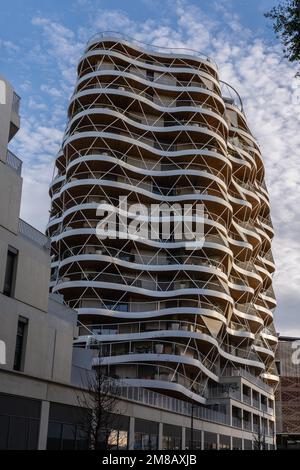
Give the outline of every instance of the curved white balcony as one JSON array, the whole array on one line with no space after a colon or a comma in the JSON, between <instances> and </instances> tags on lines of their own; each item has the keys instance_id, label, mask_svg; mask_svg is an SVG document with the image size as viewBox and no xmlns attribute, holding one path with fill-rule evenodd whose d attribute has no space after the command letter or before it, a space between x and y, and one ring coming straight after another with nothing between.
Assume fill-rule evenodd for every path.
<instances>
[{"instance_id":1,"label":"curved white balcony","mask_svg":"<svg viewBox=\"0 0 300 470\"><path fill-rule=\"evenodd\" d=\"M275 353L265 345L261 344L260 345L254 344L254 348L257 353L260 354L271 357L271 358L275 358Z\"/></svg>"},{"instance_id":2,"label":"curved white balcony","mask_svg":"<svg viewBox=\"0 0 300 470\"><path fill-rule=\"evenodd\" d=\"M76 252L76 247L66 251L62 255L62 260L58 265L59 270L73 263L77 263L84 266L86 262L101 263L108 264L112 262L120 266L126 267L130 269L144 270L156 272L158 270L163 272L174 271L191 271L207 273L211 275L215 275L226 281L227 277L224 266L222 263L202 257L189 254L178 256L168 256L148 254L139 255L138 253L121 251L115 248L103 249L96 247L88 253L87 247L79 246L79 250L85 253Z\"/></svg>"},{"instance_id":3,"label":"curved white balcony","mask_svg":"<svg viewBox=\"0 0 300 470\"><path fill-rule=\"evenodd\" d=\"M262 318L258 316L256 311L252 308L248 308L244 309L241 305L237 304L233 310L234 315L235 315L241 319L245 320L248 324L254 323L255 332L256 331L258 331L259 327L264 325L264 322Z\"/></svg>"},{"instance_id":4,"label":"curved white balcony","mask_svg":"<svg viewBox=\"0 0 300 470\"><path fill-rule=\"evenodd\" d=\"M142 182L133 178L126 178L120 175L117 182L113 178L113 173L105 179L80 179L67 182L62 186L60 193L60 198L64 192L71 192L71 189L86 186L92 188L95 186L106 189L111 188L126 190L129 194L133 191L137 194L145 196L157 202L167 202L174 203L178 202L199 201L221 205L220 213L224 212L226 208L230 213L232 210L231 205L225 199L221 197L222 192L215 189L207 189L207 187L182 187L178 186L174 191L172 188L165 188L170 194L163 194L164 190L164 186L157 186L150 182ZM87 193L92 192L88 188ZM175 191L178 195L172 195ZM106 198L103 194L103 200Z\"/></svg>"},{"instance_id":5,"label":"curved white balcony","mask_svg":"<svg viewBox=\"0 0 300 470\"><path fill-rule=\"evenodd\" d=\"M170 78L160 77L152 77L151 79L137 70L130 69L130 65L126 68L121 68L117 65L114 65L114 69L107 67L104 63L91 70L91 66L87 67L88 74L81 72L81 76L77 82L75 92L76 93L85 88L84 83L87 82L95 84L97 82L92 82L93 78L98 80L103 77L126 78L124 79L134 80L135 83L139 85L150 86L154 89L162 91L174 91L175 93L188 92L200 93L206 96L210 96L217 100L224 111L223 101L219 94L205 85L205 83L200 81L202 79L206 79L212 82L214 86L219 87L218 81L216 80L210 75L200 70L193 76L199 78L196 83L194 79L183 81ZM191 71L181 71L181 73L187 73L191 75Z\"/></svg>"},{"instance_id":6,"label":"curved white balcony","mask_svg":"<svg viewBox=\"0 0 300 470\"><path fill-rule=\"evenodd\" d=\"M127 340L122 343L128 352L124 354L118 354L117 349L121 347L122 341L116 342L116 351L105 357L105 352L100 360L102 365L124 364L150 362L176 364L182 364L202 370L206 375L215 381L219 381L218 372L218 368L213 362L208 359L195 348L191 347L184 343L178 343L160 338L161 339L141 341ZM217 341L210 336L206 334L206 341L215 345L221 355L227 359L229 358L235 362L246 365L251 365L260 369L265 369L264 365L257 356L249 351L238 348L231 348L229 352L224 351L219 345ZM156 352L155 345L160 346L168 346L168 349L180 348L177 354L165 353L163 347ZM108 343L101 339L100 344L111 345L115 343ZM137 346L140 342L141 347L138 351ZM93 337L93 341L97 343L97 339ZM144 346L145 342L148 346Z\"/></svg>"},{"instance_id":7,"label":"curved white balcony","mask_svg":"<svg viewBox=\"0 0 300 470\"><path fill-rule=\"evenodd\" d=\"M55 219L55 224L63 222L70 216L70 217L78 212L84 213L85 212L92 211L86 219L87 224L84 228L92 229L95 233L95 229L100 220L101 219L94 219L97 209L101 203L103 210L104 208L117 215L122 215L130 219L134 219L136 217L136 213L130 212L130 207L126 210L113 205L114 202L118 203L119 202L117 198L109 197L109 202L101 196L92 196L85 198L82 202L82 197L81 196L70 199L70 201L65 204L65 209L61 217L53 217L53 222ZM197 216L197 220L203 222L204 226L209 226L221 231L226 237L227 233L227 222L220 214L216 214L211 212L205 213L195 213ZM73 218L69 223L61 227L61 235L65 232L63 231L75 229L72 225L73 220L76 225L76 218ZM149 215L140 215L138 219L141 221L147 222L151 219ZM219 236L218 242L223 245L228 246L226 239ZM163 220L163 216L157 217L152 216L152 221L158 221ZM195 220L195 215L190 216L186 216L186 220ZM171 220L180 220L177 215L171 215ZM207 240L209 239L213 240L214 236L213 234L208 234ZM176 242L178 241L174 240L174 247L177 247ZM78 228L83 230L83 225ZM89 219L92 222L89 224ZM88 233L94 233L92 232L85 232Z\"/></svg>"},{"instance_id":8,"label":"curved white balcony","mask_svg":"<svg viewBox=\"0 0 300 470\"><path fill-rule=\"evenodd\" d=\"M204 384L191 379L178 372L166 365L147 364L133 363L132 361L129 367L133 369L130 376L118 375L118 379L123 383L127 384L134 387L153 387L157 389L182 394L182 395L199 403L206 403L206 399L201 395L204 391ZM94 358L93 361L94 366L101 364L98 358Z\"/></svg>"},{"instance_id":9,"label":"curved white balcony","mask_svg":"<svg viewBox=\"0 0 300 470\"><path fill-rule=\"evenodd\" d=\"M247 330L245 325L235 322L231 321L230 325L228 326L227 327L227 331L230 335L235 336L239 338L245 338L253 340L255 339L255 334L254 334L250 331Z\"/></svg>"},{"instance_id":10,"label":"curved white balcony","mask_svg":"<svg viewBox=\"0 0 300 470\"><path fill-rule=\"evenodd\" d=\"M99 117L107 116L120 119L123 122L131 126L140 130L150 131L160 133L177 133L183 131L192 133L197 131L201 132L205 129L209 129L223 138L227 127L226 121L220 116L205 105L199 106L197 110L204 117L203 121L196 119L180 119L176 118L177 112L181 114L185 111L184 107L177 107L172 111L174 119L162 121L159 115L156 121L148 123L142 114L137 114L133 112L128 112L114 105L108 104L90 104L86 106L82 106L74 112L67 129L66 133L72 133L71 129L78 129L74 124L78 121L83 121L83 117L90 121L92 115ZM213 118L217 121L215 125L206 123L207 118ZM223 126L223 130L219 130L220 123Z\"/></svg>"},{"instance_id":11,"label":"curved white balcony","mask_svg":"<svg viewBox=\"0 0 300 470\"><path fill-rule=\"evenodd\" d=\"M279 384L280 378L279 376L274 374L273 372L272 374L270 373L266 372L262 374L262 377L266 380L270 382L272 382L276 384L277 386L278 382Z\"/></svg>"},{"instance_id":12,"label":"curved white balcony","mask_svg":"<svg viewBox=\"0 0 300 470\"><path fill-rule=\"evenodd\" d=\"M215 138L219 140L225 146L225 129L227 134L228 130L226 121L219 115L206 106L193 100L175 100L167 105L163 102L153 102L152 96L145 93L141 94L134 93L133 89L129 87L125 93L123 87L115 88L111 87L101 88L100 86L97 88L87 89L79 92L73 97L74 101L80 101L80 98L86 98L92 95L100 96L101 95L120 96L132 99L138 99L140 103L144 103L161 113L179 113L190 112L202 114L215 119L224 126L224 132L219 131L217 126L210 126L203 123L202 128L209 128L215 134ZM79 107L80 111L73 116L66 130L67 134L72 123L84 116L91 114L96 114L105 113L109 115L109 111L114 111L117 113L117 106L103 103L94 103L85 108ZM144 130L152 130L156 132L175 132L179 130L183 130L183 124L176 126L171 125L159 127L153 124L148 126L141 124L135 119L131 119L123 115L123 120L128 120L131 125ZM184 127L185 131L196 132L196 126L189 128L187 124ZM123 114L119 112L119 119ZM199 131L200 133L200 126L198 123Z\"/></svg>"},{"instance_id":13,"label":"curved white balcony","mask_svg":"<svg viewBox=\"0 0 300 470\"><path fill-rule=\"evenodd\" d=\"M204 177L213 180L227 191L227 185L225 181L225 177L221 170L217 171L216 169L210 168L208 164L199 163L191 161L181 160L177 157L173 158L172 161L162 162L163 158L158 160L152 160L148 159L142 160L139 158L116 151L109 152L107 148L93 150L93 154L89 151L87 155L82 155L69 162L66 169L66 175L70 176L71 171L73 176L77 177L77 172L76 168L81 164L109 163L113 165L117 164L121 167L138 174L161 177L187 175ZM229 165L224 156L218 154L218 160L221 160L224 167ZM206 153L205 155L208 160L211 155ZM92 168L89 174L93 174Z\"/></svg>"},{"instance_id":14,"label":"curved white balcony","mask_svg":"<svg viewBox=\"0 0 300 470\"><path fill-rule=\"evenodd\" d=\"M204 55L199 57L197 56L193 57L189 54L185 55L181 55L179 49L177 52L176 56L180 55L179 57L190 62L198 62L198 67L190 65L192 63L184 64L187 67L179 66L173 66L168 62L163 62L162 58L169 59L173 59L175 55L168 53L159 51L159 53L152 50L150 55L159 59L158 64L150 64L146 61L137 60L133 57L127 54L109 49L102 49L98 48L96 49L91 49L85 52L81 58L79 64L78 69L80 72L80 66L83 61L92 57L99 56L108 56L127 61L138 67L146 68L160 72L165 72L165 66L168 65L168 71L174 72L181 72L183 68L188 70L187 71L195 73L203 68L203 65L208 66L216 75L217 68L213 61ZM135 48L141 52L146 52L146 49L135 46ZM111 41L116 42L115 36L111 36ZM124 40L117 39L124 44L125 44ZM107 37L104 41L108 41Z\"/></svg>"},{"instance_id":15,"label":"curved white balcony","mask_svg":"<svg viewBox=\"0 0 300 470\"><path fill-rule=\"evenodd\" d=\"M108 300L93 298L84 298L84 300L73 299L68 302L74 308L82 315L107 318L113 320L117 319L128 320L136 320L159 319L161 317L182 316L186 315L193 316L204 316L218 320L225 324L227 323L222 309L216 304L190 298L175 298L152 301L136 302L128 302L112 300ZM174 320L173 323L178 323L178 320Z\"/></svg>"},{"instance_id":16,"label":"curved white balcony","mask_svg":"<svg viewBox=\"0 0 300 470\"><path fill-rule=\"evenodd\" d=\"M187 295L200 295L219 298L226 302L233 303L232 297L227 293L225 288L220 284L215 282L195 280L167 281L163 281L159 282L154 280L137 278L124 275L119 275L107 273L100 274L97 272L84 273L80 270L75 272L68 272L63 278L59 279L57 284L53 288L53 292L59 291L63 292L67 289L81 288L106 289L129 292L150 297L163 298L167 296L172 297Z\"/></svg>"}]
</instances>

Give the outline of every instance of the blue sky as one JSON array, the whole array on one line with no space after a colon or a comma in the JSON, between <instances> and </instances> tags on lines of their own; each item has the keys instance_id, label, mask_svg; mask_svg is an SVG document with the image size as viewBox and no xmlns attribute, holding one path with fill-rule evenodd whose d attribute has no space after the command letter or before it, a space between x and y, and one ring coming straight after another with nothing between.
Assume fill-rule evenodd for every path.
<instances>
[{"instance_id":1,"label":"blue sky","mask_svg":"<svg viewBox=\"0 0 300 470\"><path fill-rule=\"evenodd\" d=\"M102 11L116 11L123 12L131 19L139 23L151 20L161 24L176 25L176 16L172 8L172 1L142 0L98 0L93 1L83 0L27 0L24 7L24 0L1 0L1 14L0 21L2 45L0 42L1 52L0 63L2 72L12 81L15 87L21 91L22 97L25 101L26 95L22 90L22 85L30 80L34 89L38 89L41 82L49 79L52 74L57 81L54 68L53 73L41 62L38 56L34 59L34 54L38 47L43 45L45 40L41 29L32 23L34 18L46 18L51 21L63 25L75 33L82 42L82 47L88 37L95 32L95 15L100 16ZM276 43L270 23L262 14L273 6L276 0L230 0L222 1L200 0L190 2L189 5L200 6L210 19L215 20L220 16L220 5L225 5L230 15L239 15L240 21L246 28L250 28L254 35L258 35L271 43ZM18 47L21 56L18 61L14 61L14 54L9 53L9 46L5 47L4 40ZM48 99L42 94L43 102ZM226 21L222 26L226 31Z\"/></svg>"},{"instance_id":2,"label":"blue sky","mask_svg":"<svg viewBox=\"0 0 300 470\"><path fill-rule=\"evenodd\" d=\"M66 120L66 107L76 79L76 65L88 38L98 31L113 30L123 32L142 41L167 46L186 46L206 53L215 59L219 66L221 79L229 82L238 89L243 99L245 111L251 128L260 143L266 167L266 178L270 193L272 216L276 231L274 249L277 271L274 281L279 306L276 315L278 328L281 333L300 335L299 305L300 301L300 177L300 160L299 156L300 140L299 126L300 114L300 80L295 78L297 66L289 63L283 58L280 44L274 36L270 23L262 14L279 1L273 0L131 0L127 1L85 0L1 0L0 33L0 73L8 78L22 98L21 112L22 127L10 148L23 160L23 188L22 217L43 231L47 222L50 203L48 196L48 186L52 176L54 160L61 141Z\"/></svg>"}]
</instances>

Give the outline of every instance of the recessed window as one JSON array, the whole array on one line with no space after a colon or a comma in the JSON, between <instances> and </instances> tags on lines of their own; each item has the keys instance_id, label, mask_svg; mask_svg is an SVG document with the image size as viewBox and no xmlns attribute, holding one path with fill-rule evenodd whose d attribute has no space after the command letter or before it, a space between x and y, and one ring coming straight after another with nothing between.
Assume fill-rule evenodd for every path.
<instances>
[{"instance_id":1,"label":"recessed window","mask_svg":"<svg viewBox=\"0 0 300 470\"><path fill-rule=\"evenodd\" d=\"M26 341L28 325L28 321L27 319L23 317L19 317L17 328L16 343L14 361L14 370L21 371L23 370L24 364L25 355Z\"/></svg>"},{"instance_id":2,"label":"recessed window","mask_svg":"<svg viewBox=\"0 0 300 470\"><path fill-rule=\"evenodd\" d=\"M9 247L7 252L7 256L5 272L4 285L3 293L8 296L13 298L14 294L15 287L16 271L17 265L18 251L12 247Z\"/></svg>"}]
</instances>

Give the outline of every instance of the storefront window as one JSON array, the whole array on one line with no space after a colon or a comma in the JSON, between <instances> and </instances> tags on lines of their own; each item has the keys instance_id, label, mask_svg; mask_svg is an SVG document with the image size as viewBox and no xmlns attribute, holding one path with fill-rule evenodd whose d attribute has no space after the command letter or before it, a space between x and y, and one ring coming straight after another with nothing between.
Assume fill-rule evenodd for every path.
<instances>
[{"instance_id":1,"label":"storefront window","mask_svg":"<svg viewBox=\"0 0 300 470\"><path fill-rule=\"evenodd\" d=\"M134 448L137 450L157 450L158 448L158 435L154 434L147 434L141 433L137 432L139 433L135 433L135 439Z\"/></svg>"}]
</instances>

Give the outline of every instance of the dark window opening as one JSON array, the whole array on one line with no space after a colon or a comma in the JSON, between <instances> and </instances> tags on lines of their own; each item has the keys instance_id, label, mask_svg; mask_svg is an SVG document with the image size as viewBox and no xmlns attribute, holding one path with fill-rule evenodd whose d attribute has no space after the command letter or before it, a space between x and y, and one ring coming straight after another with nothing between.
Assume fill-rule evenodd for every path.
<instances>
[{"instance_id":1,"label":"dark window opening","mask_svg":"<svg viewBox=\"0 0 300 470\"><path fill-rule=\"evenodd\" d=\"M154 71L152 70L147 69L146 74L148 80L153 81L154 79Z\"/></svg>"},{"instance_id":2,"label":"dark window opening","mask_svg":"<svg viewBox=\"0 0 300 470\"><path fill-rule=\"evenodd\" d=\"M16 343L14 361L14 370L20 371L23 370L25 352L26 334L27 334L28 320L22 317L19 317L18 325L17 328Z\"/></svg>"},{"instance_id":3,"label":"dark window opening","mask_svg":"<svg viewBox=\"0 0 300 470\"><path fill-rule=\"evenodd\" d=\"M4 283L4 287L3 291L4 295L11 297L14 295L15 285L16 271L17 261L18 251L13 248L9 247L8 249L5 273Z\"/></svg>"}]
</instances>

